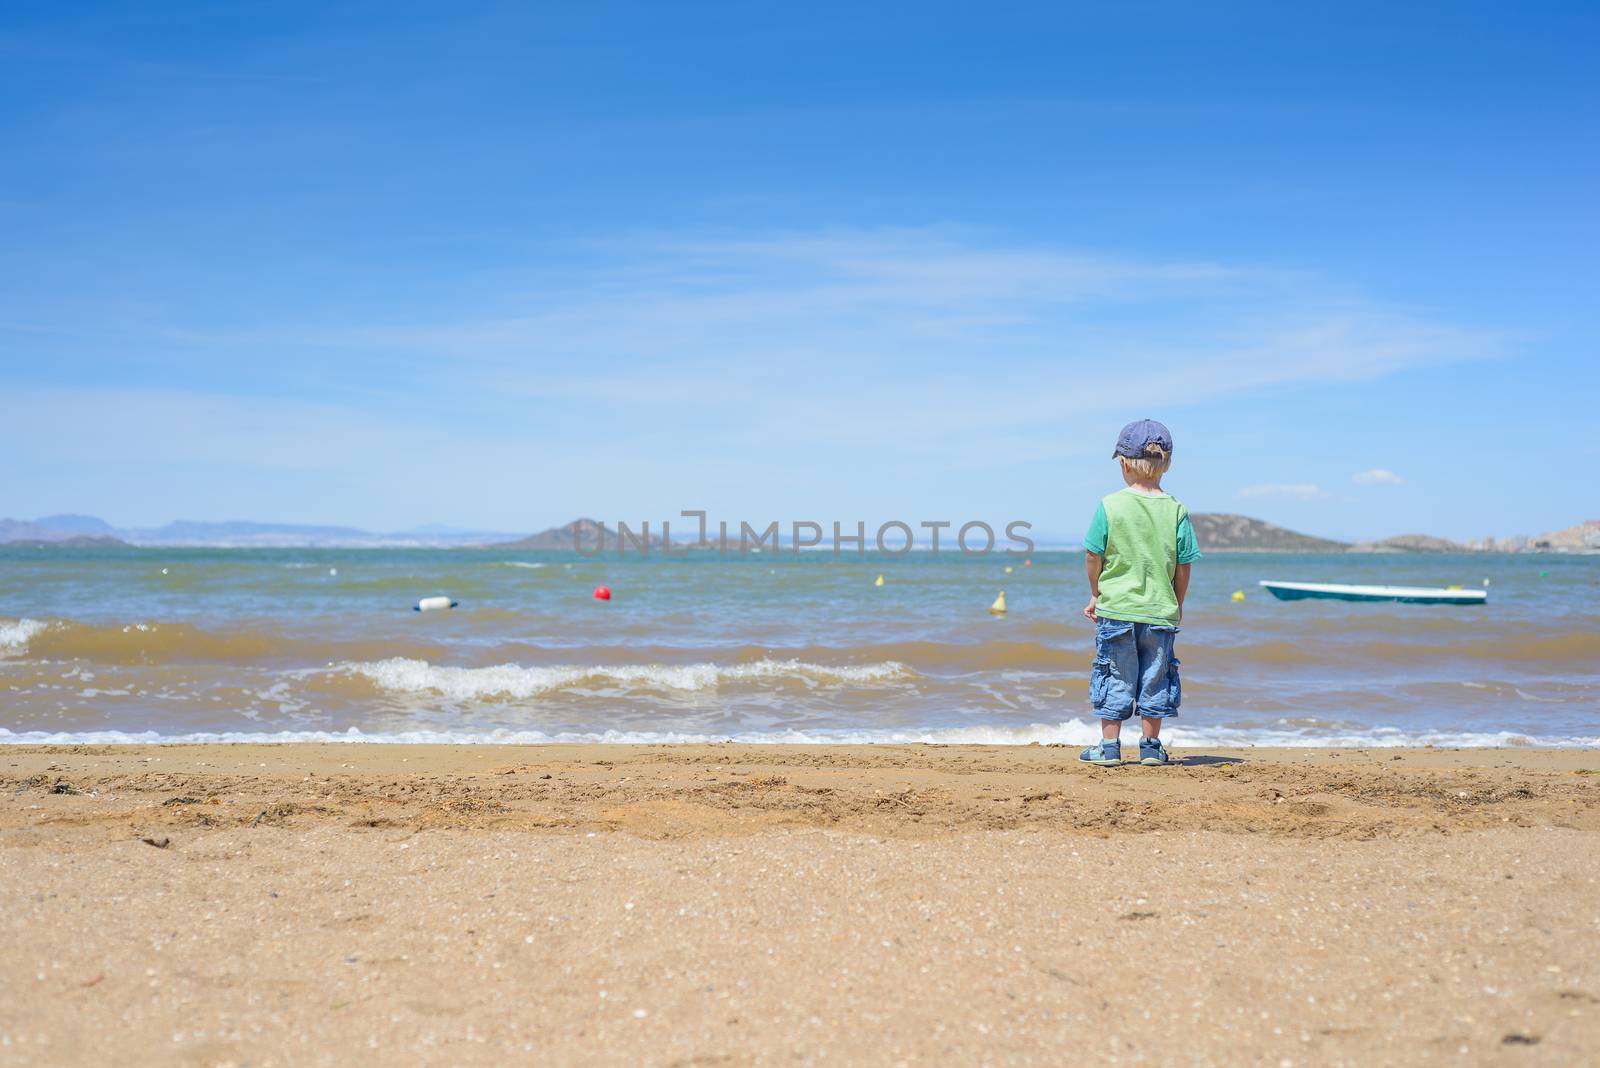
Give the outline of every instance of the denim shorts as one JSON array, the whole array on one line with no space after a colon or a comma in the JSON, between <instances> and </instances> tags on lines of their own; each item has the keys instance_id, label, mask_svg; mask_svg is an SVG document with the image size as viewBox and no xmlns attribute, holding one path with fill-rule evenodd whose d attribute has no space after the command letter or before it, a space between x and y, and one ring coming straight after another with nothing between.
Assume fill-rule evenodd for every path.
<instances>
[{"instance_id":1,"label":"denim shorts","mask_svg":"<svg viewBox=\"0 0 1600 1068\"><path fill-rule=\"evenodd\" d=\"M1096 623L1096 653L1089 684L1090 699L1096 715L1101 719L1123 721L1135 714L1152 718L1163 718L1177 715L1181 699L1179 662L1174 653L1174 643L1178 628L1174 626L1133 622L1101 618Z\"/></svg>"}]
</instances>

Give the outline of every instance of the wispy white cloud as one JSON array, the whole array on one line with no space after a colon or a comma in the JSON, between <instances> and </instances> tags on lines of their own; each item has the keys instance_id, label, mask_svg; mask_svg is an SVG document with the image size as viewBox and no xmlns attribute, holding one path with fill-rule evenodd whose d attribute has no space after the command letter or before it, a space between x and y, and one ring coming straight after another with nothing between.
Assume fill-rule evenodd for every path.
<instances>
[{"instance_id":1,"label":"wispy white cloud","mask_svg":"<svg viewBox=\"0 0 1600 1068\"><path fill-rule=\"evenodd\" d=\"M722 235L628 235L541 253L541 267L452 285L452 296L406 310L396 301L363 310L265 308L262 322L210 327L204 309L99 317L76 310L62 322L120 324L127 336L94 343L159 350L167 389L117 390L57 386L29 418L46 441L51 427L75 420L94 429L80 440L34 447L60 464L92 464L96 455L214 471L221 462L280 480L301 472L309 488L349 483L355 470L369 471L368 499L417 483L432 492L486 497L540 463L541 518L560 519L590 483L627 500L688 481L745 500L762 489L836 500L844 469L861 494L921 496L983 481L935 475L1072 459L1084 448L1085 433L1114 434L1100 382L1161 382L1163 411L1200 407L1253 390L1377 379L1398 371L1495 355L1507 339L1351 293L1336 281L1236 264L1085 253L941 227ZM271 369L270 397L217 380L211 369L225 363ZM1248 487L1243 496L1321 496L1316 486ZM418 516L467 521L461 509ZM504 515L472 521L507 526Z\"/></svg>"},{"instance_id":2,"label":"wispy white cloud","mask_svg":"<svg viewBox=\"0 0 1600 1068\"><path fill-rule=\"evenodd\" d=\"M1354 474L1351 479L1358 484L1367 485L1396 485L1403 484L1404 479L1392 470L1384 469L1371 469Z\"/></svg>"},{"instance_id":3,"label":"wispy white cloud","mask_svg":"<svg viewBox=\"0 0 1600 1068\"><path fill-rule=\"evenodd\" d=\"M407 318L385 316L337 325L282 325L229 332L181 330L183 341L403 352L444 366L548 370L529 389L578 378L590 359L633 365L672 359L691 366L767 363L800 357L828 366L851 366L866 360L938 371L976 356L993 365L1086 369L1119 360L1191 368L1196 360L1229 366L1228 389L1289 382L1363 379L1422 364L1474 358L1497 350L1505 339L1345 292L1340 285L1306 275L1214 263L1127 258L999 242L949 228L777 233L756 237L690 240L650 234L587 243L567 266L497 278L471 305Z\"/></svg>"},{"instance_id":4,"label":"wispy white cloud","mask_svg":"<svg viewBox=\"0 0 1600 1068\"><path fill-rule=\"evenodd\" d=\"M1013 433L1050 425L1099 405L1100 393L1082 387L1086 378L1128 375L1176 383L1175 403L1199 404L1252 389L1371 379L1409 368L1482 357L1500 350L1505 339L1356 295L1309 276L1215 263L1127 258L1000 242L950 227L908 230L849 230L701 239L642 235L585 244L572 267L499 280L471 309L400 319L183 336L187 343L315 352L327 359L384 358L388 380L411 375L431 393L534 399L563 404L592 399L633 418L713 419L729 439L747 445L771 437L852 444L896 442L938 427L943 444L965 452L999 420Z\"/></svg>"},{"instance_id":5,"label":"wispy white cloud","mask_svg":"<svg viewBox=\"0 0 1600 1068\"><path fill-rule=\"evenodd\" d=\"M1240 488L1236 495L1243 498L1280 497L1302 499L1314 499L1329 496L1319 485L1308 483L1263 483Z\"/></svg>"}]
</instances>

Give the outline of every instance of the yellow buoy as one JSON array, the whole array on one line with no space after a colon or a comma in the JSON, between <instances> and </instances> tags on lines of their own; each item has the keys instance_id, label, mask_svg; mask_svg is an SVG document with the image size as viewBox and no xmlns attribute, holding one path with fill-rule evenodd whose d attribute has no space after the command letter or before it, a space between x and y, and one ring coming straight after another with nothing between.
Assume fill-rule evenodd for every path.
<instances>
[{"instance_id":1,"label":"yellow buoy","mask_svg":"<svg viewBox=\"0 0 1600 1068\"><path fill-rule=\"evenodd\" d=\"M1006 597L1004 591L1000 591L996 599L990 607L990 613L997 615L1004 615L1007 611Z\"/></svg>"},{"instance_id":2,"label":"yellow buoy","mask_svg":"<svg viewBox=\"0 0 1600 1068\"><path fill-rule=\"evenodd\" d=\"M877 587L882 587L885 583L884 576L880 574L876 578L874 584Z\"/></svg>"},{"instance_id":3,"label":"yellow buoy","mask_svg":"<svg viewBox=\"0 0 1600 1068\"><path fill-rule=\"evenodd\" d=\"M1007 566L1003 569L1005 574L1009 574L1013 573L1013 566Z\"/></svg>"},{"instance_id":4,"label":"yellow buoy","mask_svg":"<svg viewBox=\"0 0 1600 1068\"><path fill-rule=\"evenodd\" d=\"M1246 599L1243 591L1235 591L1231 596L1231 600L1234 602L1242 602Z\"/></svg>"}]
</instances>

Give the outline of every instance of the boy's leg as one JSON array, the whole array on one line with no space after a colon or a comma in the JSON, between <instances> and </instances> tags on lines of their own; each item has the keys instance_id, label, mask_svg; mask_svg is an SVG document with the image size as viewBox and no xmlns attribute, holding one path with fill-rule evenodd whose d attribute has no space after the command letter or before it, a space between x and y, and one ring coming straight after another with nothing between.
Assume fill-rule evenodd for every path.
<instances>
[{"instance_id":1,"label":"boy's leg","mask_svg":"<svg viewBox=\"0 0 1600 1068\"><path fill-rule=\"evenodd\" d=\"M1101 764L1120 764L1120 731L1123 722L1133 715L1138 681L1138 657L1131 623L1103 618L1096 625L1096 654L1089 682L1090 698L1095 714L1101 721L1102 742L1084 751L1080 758L1087 762Z\"/></svg>"},{"instance_id":2,"label":"boy's leg","mask_svg":"<svg viewBox=\"0 0 1600 1068\"><path fill-rule=\"evenodd\" d=\"M1135 635L1135 623L1103 619L1096 623L1096 653L1089 684L1091 702L1096 715L1102 721L1102 737L1105 741L1119 739L1122 723L1133 716L1136 703L1139 680L1139 657Z\"/></svg>"},{"instance_id":3,"label":"boy's leg","mask_svg":"<svg viewBox=\"0 0 1600 1068\"><path fill-rule=\"evenodd\" d=\"M1141 764L1166 764L1168 757L1159 739L1163 719L1178 715L1181 696L1177 659L1174 653L1176 627L1150 624L1139 626L1136 636L1139 664L1138 710L1142 719Z\"/></svg>"}]
</instances>

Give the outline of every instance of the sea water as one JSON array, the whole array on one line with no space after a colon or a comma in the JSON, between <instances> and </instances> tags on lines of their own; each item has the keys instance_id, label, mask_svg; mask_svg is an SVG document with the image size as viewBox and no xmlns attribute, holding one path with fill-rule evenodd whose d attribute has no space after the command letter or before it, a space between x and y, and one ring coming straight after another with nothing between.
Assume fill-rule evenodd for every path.
<instances>
[{"instance_id":1,"label":"sea water","mask_svg":"<svg viewBox=\"0 0 1600 1068\"><path fill-rule=\"evenodd\" d=\"M1093 629L1080 613L1087 596L1081 553L989 555L778 553L626 556L501 550L110 549L0 549L0 742L98 742L175 740L678 741L1081 743L1098 736L1086 697ZM1167 734L1175 745L1600 745L1600 556L1213 554L1197 563L1178 646L1185 704ZM1260 579L1490 588L1485 607L1275 601L1255 584ZM410 607L430 594L456 598L455 610L416 613ZM1010 611L997 619L987 608L1003 588ZM608 603L591 596L602 583L615 593Z\"/></svg>"}]
</instances>

